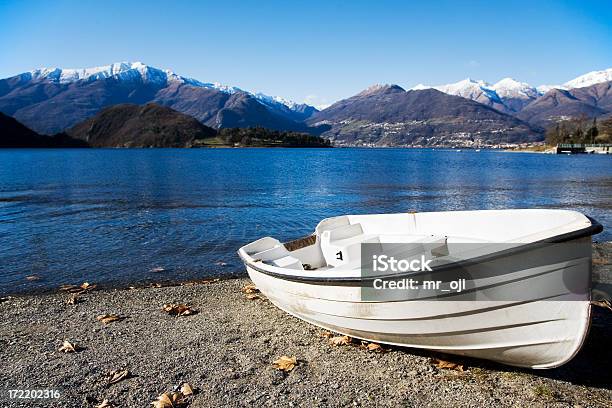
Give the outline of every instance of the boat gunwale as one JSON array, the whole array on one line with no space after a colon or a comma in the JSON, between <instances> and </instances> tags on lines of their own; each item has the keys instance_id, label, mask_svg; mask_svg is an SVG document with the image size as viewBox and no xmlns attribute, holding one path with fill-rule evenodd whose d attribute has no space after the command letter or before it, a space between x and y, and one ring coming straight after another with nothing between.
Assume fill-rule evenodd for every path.
<instances>
[{"instance_id":1,"label":"boat gunwale","mask_svg":"<svg viewBox=\"0 0 612 408\"><path fill-rule=\"evenodd\" d=\"M543 247L549 244L557 244L595 235L603 231L603 226L595 219L587 215L584 216L592 223L587 227L529 243L525 243L512 248L506 249L466 260L445 264L434 269L433 273L460 267L466 267L480 263L494 260L498 258L512 255ZM245 265L259 272L272 277L294 282L300 282L309 284L343 286L359 286L363 287L365 282L373 282L378 279L389 280L393 280L416 276L419 273L411 272L403 272L395 274L361 277L325 277L292 275L277 273L258 266L253 261L246 258L241 247L238 254Z\"/></svg>"}]
</instances>

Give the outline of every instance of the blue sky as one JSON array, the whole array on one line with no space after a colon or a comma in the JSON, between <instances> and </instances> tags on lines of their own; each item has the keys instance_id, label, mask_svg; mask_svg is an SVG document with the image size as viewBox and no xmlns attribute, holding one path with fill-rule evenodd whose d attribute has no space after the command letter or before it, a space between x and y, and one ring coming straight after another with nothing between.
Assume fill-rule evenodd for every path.
<instances>
[{"instance_id":1,"label":"blue sky","mask_svg":"<svg viewBox=\"0 0 612 408\"><path fill-rule=\"evenodd\" d=\"M494 82L507 75L534 85L562 83L589 71L612 67L612 3L608 1L357 1L151 1L0 1L0 77L6 77L38 67L55 66L70 68L104 65L120 61L139 61L204 81L217 82L315 104L325 104L351 95L374 83L395 83L409 88L417 83L436 84L452 82L468 77Z\"/></svg>"}]
</instances>

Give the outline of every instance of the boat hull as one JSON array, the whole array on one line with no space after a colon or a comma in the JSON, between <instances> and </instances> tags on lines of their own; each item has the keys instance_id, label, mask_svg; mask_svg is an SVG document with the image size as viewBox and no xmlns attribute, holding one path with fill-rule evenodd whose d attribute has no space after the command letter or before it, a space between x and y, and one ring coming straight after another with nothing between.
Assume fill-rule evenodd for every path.
<instances>
[{"instance_id":1,"label":"boat hull","mask_svg":"<svg viewBox=\"0 0 612 408\"><path fill-rule=\"evenodd\" d=\"M473 280L472 290L434 298L423 296L407 290L382 291L374 293L370 283L361 285L330 281L321 282L279 278L266 273L254 265L246 264L250 278L265 296L275 305L286 312L319 327L360 339L392 345L434 350L452 354L486 359L514 366L534 368L552 368L564 364L576 355L586 338L590 322L590 294L591 248L590 238L571 242L573 250L564 252L550 246L548 255L528 256L524 254L510 254L494 260L495 265L476 265L477 269L466 275L464 271L445 271L448 276L461 273ZM511 263L514 267L507 273L497 273ZM495 276L487 276L487 270L496 270Z\"/></svg>"}]
</instances>

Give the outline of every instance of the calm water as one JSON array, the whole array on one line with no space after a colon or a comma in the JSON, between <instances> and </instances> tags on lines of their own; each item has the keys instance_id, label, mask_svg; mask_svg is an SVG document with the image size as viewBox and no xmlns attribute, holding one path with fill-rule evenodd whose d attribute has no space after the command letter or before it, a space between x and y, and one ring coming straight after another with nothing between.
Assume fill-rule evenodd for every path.
<instances>
[{"instance_id":1,"label":"calm water","mask_svg":"<svg viewBox=\"0 0 612 408\"><path fill-rule=\"evenodd\" d=\"M185 279L243 272L235 252L242 244L266 235L288 240L310 233L321 218L342 214L465 209L521 208L566 208L581 211L596 218L607 228L612 227L612 157L587 155L571 156L507 153L491 151L468 152L397 149L279 149L143 150L0 150L0 294L52 287L65 283L79 283L85 280L104 284ZM595 239L611 240L612 231L608 230ZM24 278L30 275L39 275L41 279L32 283Z\"/></svg>"}]
</instances>

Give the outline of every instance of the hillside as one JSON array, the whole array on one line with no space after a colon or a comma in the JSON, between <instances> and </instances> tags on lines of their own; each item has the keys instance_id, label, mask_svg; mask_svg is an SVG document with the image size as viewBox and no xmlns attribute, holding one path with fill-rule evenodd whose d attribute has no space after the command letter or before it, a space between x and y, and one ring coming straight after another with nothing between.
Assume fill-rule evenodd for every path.
<instances>
[{"instance_id":1,"label":"hillside","mask_svg":"<svg viewBox=\"0 0 612 408\"><path fill-rule=\"evenodd\" d=\"M22 124L15 119L0 112L0 148L33 147L87 147L87 144L79 140L75 140L63 133L56 135L52 137L40 135Z\"/></svg>"},{"instance_id":2,"label":"hillside","mask_svg":"<svg viewBox=\"0 0 612 408\"><path fill-rule=\"evenodd\" d=\"M531 126L516 118L472 100L447 94L434 89L414 90L407 91L396 85L385 85L372 87L350 98L337 102L330 107L314 115L307 122L313 126L327 125L332 128L321 135L341 144L354 145L408 145L431 146L483 144L492 144L542 140L542 130Z\"/></svg>"},{"instance_id":3,"label":"hillside","mask_svg":"<svg viewBox=\"0 0 612 408\"><path fill-rule=\"evenodd\" d=\"M195 140L208 138L217 135L215 130L202 124L196 119L168 108L153 104L148 104L143 106L131 104L121 104L106 109L91 118L80 123L66 131L69 136L86 142L93 147L190 147Z\"/></svg>"}]
</instances>

